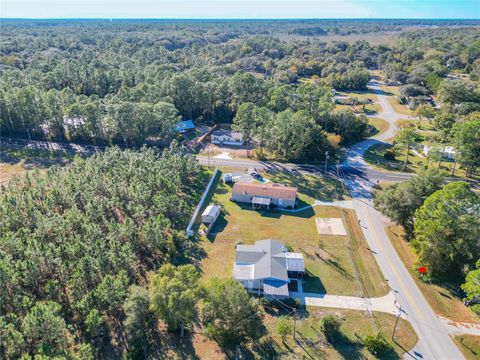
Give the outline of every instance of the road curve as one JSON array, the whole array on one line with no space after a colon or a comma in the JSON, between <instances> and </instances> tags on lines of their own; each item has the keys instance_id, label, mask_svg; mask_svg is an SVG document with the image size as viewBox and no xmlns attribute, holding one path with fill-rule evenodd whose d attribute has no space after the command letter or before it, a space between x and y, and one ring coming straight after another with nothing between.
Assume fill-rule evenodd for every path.
<instances>
[{"instance_id":1,"label":"road curve","mask_svg":"<svg viewBox=\"0 0 480 360\"><path fill-rule=\"evenodd\" d=\"M395 294L396 302L403 315L412 325L418 336L419 341L413 350L406 354L404 358L443 360L463 359L464 357L449 335L449 331L445 325L435 314L401 260L388 237L379 212L373 206L372 186L373 182L367 177L346 174L343 178L343 181L351 193L355 210L364 235L371 250L390 287ZM348 172L352 168L365 171L368 166L364 160L364 154L370 147L392 137L397 129L394 122L404 116L395 112L390 105L387 97L381 90L377 84L369 84L375 92L383 109L377 116L389 122L390 128L382 134L354 145L347 154L347 159L341 165L341 169Z\"/></svg>"}]
</instances>

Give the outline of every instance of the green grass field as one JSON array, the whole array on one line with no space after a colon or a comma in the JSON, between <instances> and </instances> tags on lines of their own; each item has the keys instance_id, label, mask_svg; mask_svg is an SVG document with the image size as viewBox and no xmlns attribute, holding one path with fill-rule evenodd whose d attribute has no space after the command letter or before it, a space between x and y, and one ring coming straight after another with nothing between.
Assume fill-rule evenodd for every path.
<instances>
[{"instance_id":1,"label":"green grass field","mask_svg":"<svg viewBox=\"0 0 480 360\"><path fill-rule=\"evenodd\" d=\"M389 127L389 123L386 121L382 119L374 117L369 117L368 120L368 124L374 127L375 128L374 132L369 135L371 136L383 134L386 130L387 131Z\"/></svg>"},{"instance_id":2,"label":"green grass field","mask_svg":"<svg viewBox=\"0 0 480 360\"><path fill-rule=\"evenodd\" d=\"M52 166L64 166L70 163L73 158L73 155L60 151L37 150L27 149L14 149L7 146L4 144L0 150L0 185L5 184L14 176L19 176L23 174L27 171L37 169L41 172Z\"/></svg>"},{"instance_id":3,"label":"green grass field","mask_svg":"<svg viewBox=\"0 0 480 360\"><path fill-rule=\"evenodd\" d=\"M397 154L395 160L388 160L384 158L384 154L392 146L388 145L378 144L369 148L365 154L365 160L373 167L382 170L392 171L411 172L418 173L428 167L431 168L439 168L444 171L447 176L452 176L452 171L455 166L455 172L454 176L458 178L459 181L465 179L465 170L458 165L455 165L453 161L443 160L439 163L438 161L429 161L428 158L417 155L422 154L421 150L416 153L412 149L409 153L408 162L406 170L404 169L404 165L406 158L406 150L397 151ZM476 180L480 180L480 173L472 178Z\"/></svg>"},{"instance_id":4,"label":"green grass field","mask_svg":"<svg viewBox=\"0 0 480 360\"><path fill-rule=\"evenodd\" d=\"M466 335L459 335L454 337L455 342L462 352L467 360L476 360L480 359L480 336Z\"/></svg>"}]
</instances>

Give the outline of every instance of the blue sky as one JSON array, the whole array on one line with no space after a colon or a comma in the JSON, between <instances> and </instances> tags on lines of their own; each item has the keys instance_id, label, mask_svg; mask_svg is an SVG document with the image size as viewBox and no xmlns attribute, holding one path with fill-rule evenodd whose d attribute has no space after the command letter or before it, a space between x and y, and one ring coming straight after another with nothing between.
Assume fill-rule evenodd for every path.
<instances>
[{"instance_id":1,"label":"blue sky","mask_svg":"<svg viewBox=\"0 0 480 360\"><path fill-rule=\"evenodd\" d=\"M140 0L85 0L58 0L54 1L30 0L0 0L0 17L5 18L459 18L480 19L480 0L322 0L181 0L152 0L148 1Z\"/></svg>"}]
</instances>

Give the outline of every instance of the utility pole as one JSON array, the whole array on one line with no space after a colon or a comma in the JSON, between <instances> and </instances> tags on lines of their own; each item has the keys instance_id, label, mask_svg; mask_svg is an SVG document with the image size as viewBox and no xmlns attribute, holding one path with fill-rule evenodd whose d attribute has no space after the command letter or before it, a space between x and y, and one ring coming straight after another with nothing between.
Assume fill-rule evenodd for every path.
<instances>
[{"instance_id":1,"label":"utility pole","mask_svg":"<svg viewBox=\"0 0 480 360\"><path fill-rule=\"evenodd\" d=\"M325 153L325 167L324 171L325 175L327 171L327 165L329 156L329 152L327 150Z\"/></svg>"},{"instance_id":2,"label":"utility pole","mask_svg":"<svg viewBox=\"0 0 480 360\"><path fill-rule=\"evenodd\" d=\"M336 169L336 179L337 181L335 183L335 193L337 194L338 181L340 181L339 176L339 160L337 160Z\"/></svg>"},{"instance_id":3,"label":"utility pole","mask_svg":"<svg viewBox=\"0 0 480 360\"><path fill-rule=\"evenodd\" d=\"M392 341L394 341L394 337L395 333L399 320L399 319L401 315L401 306L400 304L398 311L399 309L398 313L394 327L392 334L392 338L391 336Z\"/></svg>"},{"instance_id":4,"label":"utility pole","mask_svg":"<svg viewBox=\"0 0 480 360\"><path fill-rule=\"evenodd\" d=\"M293 319L294 324L293 329L293 337L296 341L296 315L297 311L296 309L294 310Z\"/></svg>"},{"instance_id":5,"label":"utility pole","mask_svg":"<svg viewBox=\"0 0 480 360\"><path fill-rule=\"evenodd\" d=\"M210 144L207 145L207 150L208 164L208 168L210 168L210 153L209 146Z\"/></svg>"}]
</instances>

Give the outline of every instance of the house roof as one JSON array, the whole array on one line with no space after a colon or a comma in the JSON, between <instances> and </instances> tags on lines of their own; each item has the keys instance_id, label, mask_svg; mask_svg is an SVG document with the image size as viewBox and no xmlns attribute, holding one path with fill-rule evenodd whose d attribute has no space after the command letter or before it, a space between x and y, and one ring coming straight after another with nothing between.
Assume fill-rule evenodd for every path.
<instances>
[{"instance_id":1,"label":"house roof","mask_svg":"<svg viewBox=\"0 0 480 360\"><path fill-rule=\"evenodd\" d=\"M265 295L282 296L289 296L288 283L280 281L272 280L268 280L263 283L263 290Z\"/></svg>"},{"instance_id":2,"label":"house roof","mask_svg":"<svg viewBox=\"0 0 480 360\"><path fill-rule=\"evenodd\" d=\"M230 130L216 130L212 132L212 136L229 138L232 139L236 139L241 140L243 139L243 135L241 133L232 131Z\"/></svg>"},{"instance_id":3,"label":"house roof","mask_svg":"<svg viewBox=\"0 0 480 360\"><path fill-rule=\"evenodd\" d=\"M216 216L220 211L220 207L217 205L208 205L205 209L203 213L202 212L202 216Z\"/></svg>"},{"instance_id":4,"label":"house roof","mask_svg":"<svg viewBox=\"0 0 480 360\"><path fill-rule=\"evenodd\" d=\"M287 257L283 243L276 240L269 239L257 241L254 245L237 245L236 250L234 273L235 278L245 280L244 276L251 276L247 279L257 280L258 279L273 279L288 282L288 274ZM242 267L253 265L253 271L249 266L248 272Z\"/></svg>"},{"instance_id":5,"label":"house roof","mask_svg":"<svg viewBox=\"0 0 480 360\"><path fill-rule=\"evenodd\" d=\"M195 128L195 125L192 120L185 120L183 121L178 121L175 126L175 130L180 132L193 129Z\"/></svg>"},{"instance_id":6,"label":"house roof","mask_svg":"<svg viewBox=\"0 0 480 360\"><path fill-rule=\"evenodd\" d=\"M278 184L269 183L265 184L245 183L238 183L238 182L234 184L232 192L237 194L241 194L253 196L258 197L265 197L278 198L292 200L296 200L297 191L297 187L289 187Z\"/></svg>"}]
</instances>

